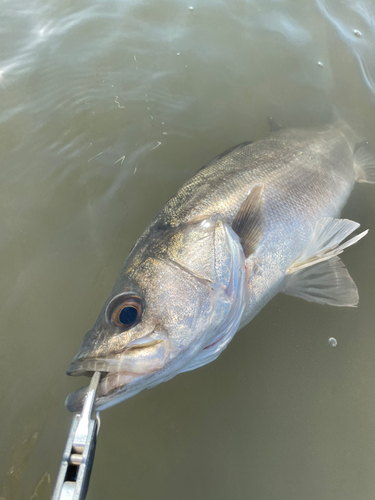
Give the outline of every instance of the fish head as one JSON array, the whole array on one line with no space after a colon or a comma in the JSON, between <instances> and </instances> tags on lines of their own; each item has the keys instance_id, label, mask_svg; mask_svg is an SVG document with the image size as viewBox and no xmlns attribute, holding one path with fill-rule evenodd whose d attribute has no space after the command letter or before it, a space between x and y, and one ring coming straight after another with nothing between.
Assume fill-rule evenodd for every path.
<instances>
[{"instance_id":1,"label":"fish head","mask_svg":"<svg viewBox=\"0 0 375 500\"><path fill-rule=\"evenodd\" d=\"M68 375L91 375L96 371L103 372L95 404L96 410L102 410L132 396L145 388L149 388L171 378L179 372L189 370L188 365L209 346L229 334L233 335L238 327L244 304L244 257L241 245L237 236L226 223L219 219L203 219L192 223L146 232L137 243L129 255L113 289L94 326L85 336L80 350L67 370ZM66 404L70 411L80 411L87 389L83 388L69 395Z\"/></svg>"}]
</instances>

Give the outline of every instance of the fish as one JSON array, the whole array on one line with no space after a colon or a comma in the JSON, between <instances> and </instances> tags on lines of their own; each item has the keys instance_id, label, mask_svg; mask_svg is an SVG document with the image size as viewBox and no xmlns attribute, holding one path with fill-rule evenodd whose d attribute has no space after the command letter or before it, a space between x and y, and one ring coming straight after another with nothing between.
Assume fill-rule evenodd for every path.
<instances>
[{"instance_id":1,"label":"fish","mask_svg":"<svg viewBox=\"0 0 375 500\"><path fill-rule=\"evenodd\" d=\"M284 293L316 303L340 306L357 306L358 290L339 256L344 249L354 244L367 234L367 230L353 236L360 224L347 219L340 219L340 214L356 182L375 183L375 159L369 147L343 120L319 128L293 129L280 129L257 141L242 143L217 156L185 183L155 216L131 250L114 286L93 327L85 335L80 349L67 370L68 375L90 377L96 370L102 373L95 403L96 410L103 410L177 375L200 367L216 359L227 346L236 332L242 328L278 293ZM65 406L72 412L80 411L87 391L85 387L68 395Z\"/></svg>"}]
</instances>

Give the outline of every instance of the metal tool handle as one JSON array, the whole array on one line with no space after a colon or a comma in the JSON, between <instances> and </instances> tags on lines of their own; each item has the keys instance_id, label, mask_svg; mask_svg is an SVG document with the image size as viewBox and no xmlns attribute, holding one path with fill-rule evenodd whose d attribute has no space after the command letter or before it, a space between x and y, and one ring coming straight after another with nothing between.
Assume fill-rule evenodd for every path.
<instances>
[{"instance_id":1,"label":"metal tool handle","mask_svg":"<svg viewBox=\"0 0 375 500\"><path fill-rule=\"evenodd\" d=\"M52 499L53 500L84 500L87 493L94 457L96 444L96 440L99 428L99 413L92 419L92 413L96 394L100 379L100 372L95 372L90 383L81 414L75 416L73 420L64 452Z\"/></svg>"}]
</instances>

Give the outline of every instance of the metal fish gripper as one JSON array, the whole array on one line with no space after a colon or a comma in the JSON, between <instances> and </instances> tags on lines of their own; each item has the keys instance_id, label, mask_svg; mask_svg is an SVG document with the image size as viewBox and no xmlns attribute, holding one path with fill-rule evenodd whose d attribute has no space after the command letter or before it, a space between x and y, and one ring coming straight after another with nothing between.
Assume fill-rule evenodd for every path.
<instances>
[{"instance_id":1,"label":"metal fish gripper","mask_svg":"<svg viewBox=\"0 0 375 500\"><path fill-rule=\"evenodd\" d=\"M97 435L100 427L99 412L93 417L93 410L96 394L100 380L101 372L95 372L91 380L84 402L81 414L75 415L71 426L59 471L53 495L51 500L85 500L87 492L95 453Z\"/></svg>"}]
</instances>

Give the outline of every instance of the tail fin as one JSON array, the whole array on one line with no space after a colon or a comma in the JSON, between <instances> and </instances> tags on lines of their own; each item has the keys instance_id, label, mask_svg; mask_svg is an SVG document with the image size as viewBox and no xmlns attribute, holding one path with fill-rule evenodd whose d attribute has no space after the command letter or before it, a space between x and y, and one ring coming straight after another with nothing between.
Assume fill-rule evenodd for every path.
<instances>
[{"instance_id":1,"label":"tail fin","mask_svg":"<svg viewBox=\"0 0 375 500\"><path fill-rule=\"evenodd\" d=\"M375 184L375 157L373 153L369 147L367 142L365 141L356 145L354 149L354 160L355 170L357 174L357 182L366 183L371 183Z\"/></svg>"}]
</instances>

